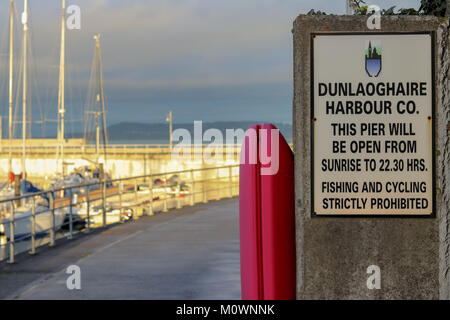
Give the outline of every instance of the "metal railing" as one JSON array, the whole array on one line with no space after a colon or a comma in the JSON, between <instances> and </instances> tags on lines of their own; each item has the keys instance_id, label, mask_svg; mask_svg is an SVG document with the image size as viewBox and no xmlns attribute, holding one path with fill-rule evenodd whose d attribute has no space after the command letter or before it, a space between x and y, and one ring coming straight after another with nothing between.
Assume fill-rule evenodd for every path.
<instances>
[{"instance_id":1,"label":"metal railing","mask_svg":"<svg viewBox=\"0 0 450 320\"><path fill-rule=\"evenodd\" d=\"M38 247L45 245L54 246L57 240L63 238L71 239L75 233L88 233L95 228L103 228L110 225L138 219L144 215L152 215L158 212L166 212L172 208L180 208L223 198L230 198L239 194L239 165L226 166L176 171L110 180L101 180L89 183L48 190L7 199L0 200L0 261L8 259L8 263L14 263L16 253L27 251L31 254L35 254Z\"/></svg>"}]
</instances>

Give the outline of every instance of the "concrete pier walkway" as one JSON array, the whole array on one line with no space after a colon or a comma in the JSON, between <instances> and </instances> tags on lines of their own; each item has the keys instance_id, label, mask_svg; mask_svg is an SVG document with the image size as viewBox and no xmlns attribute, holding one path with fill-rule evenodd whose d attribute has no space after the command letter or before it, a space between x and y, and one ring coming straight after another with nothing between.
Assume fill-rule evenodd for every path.
<instances>
[{"instance_id":1,"label":"concrete pier walkway","mask_svg":"<svg viewBox=\"0 0 450 320\"><path fill-rule=\"evenodd\" d=\"M168 213L142 218L136 221L79 236L75 239L58 242L55 248L41 248L34 257L25 253L17 256L17 263L12 265L0 263L0 299L240 299L238 207L238 199L228 199L172 211ZM69 265L78 265L81 270L81 290L68 290L66 284L67 277L66 270Z\"/></svg>"}]
</instances>

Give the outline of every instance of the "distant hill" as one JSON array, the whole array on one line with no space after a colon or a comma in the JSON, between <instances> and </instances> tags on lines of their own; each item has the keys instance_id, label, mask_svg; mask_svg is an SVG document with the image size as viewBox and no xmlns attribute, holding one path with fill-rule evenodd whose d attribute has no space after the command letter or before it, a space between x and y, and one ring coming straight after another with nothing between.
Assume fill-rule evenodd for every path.
<instances>
[{"instance_id":1,"label":"distant hill","mask_svg":"<svg viewBox=\"0 0 450 320\"><path fill-rule=\"evenodd\" d=\"M143 141L141 140L155 141L159 140L164 141L168 141L169 137L169 127L167 123L148 123L122 122L108 127L108 134L110 142L119 141ZM246 121L233 122L227 121L219 121L217 122L203 122L203 133L210 128L214 128L220 130L225 138L226 129L242 129L245 130L256 122ZM292 141L292 127L290 124L274 123L285 137L288 142ZM173 130L181 128L187 129L193 138L193 132L194 122L189 123L178 123L173 125ZM75 134L75 137L82 137L82 134Z\"/></svg>"}]
</instances>

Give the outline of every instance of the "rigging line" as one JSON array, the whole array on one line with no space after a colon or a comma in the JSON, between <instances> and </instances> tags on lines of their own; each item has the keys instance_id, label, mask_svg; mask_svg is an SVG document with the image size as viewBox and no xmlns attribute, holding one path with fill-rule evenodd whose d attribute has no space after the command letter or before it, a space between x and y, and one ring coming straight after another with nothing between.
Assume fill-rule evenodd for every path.
<instances>
[{"instance_id":1,"label":"rigging line","mask_svg":"<svg viewBox=\"0 0 450 320\"><path fill-rule=\"evenodd\" d=\"M36 120L34 121L26 121L26 124L39 124L44 122L40 120ZM16 121L12 123L16 123L20 124L23 122L21 121Z\"/></svg>"},{"instance_id":2,"label":"rigging line","mask_svg":"<svg viewBox=\"0 0 450 320\"><path fill-rule=\"evenodd\" d=\"M5 47L8 48L8 44L5 44L6 42L9 43L9 42L7 38L9 38L9 28L6 28L6 26L9 26L9 19L5 19L5 26L3 26L1 36L0 44ZM9 55L6 52L5 55L1 54L0 65L0 71L6 73L6 67ZM4 102L3 96L1 100L2 109L1 107L1 114L3 117L8 109L9 111L9 106L6 99L6 102ZM2 79L0 86L1 97L3 95L4 87L6 90L6 82L8 78L9 77L1 77ZM7 32L6 30L8 30L8 34Z\"/></svg>"},{"instance_id":3,"label":"rigging line","mask_svg":"<svg viewBox=\"0 0 450 320\"><path fill-rule=\"evenodd\" d=\"M72 68L72 64L69 63L69 82L68 84L70 93L71 103L70 108L70 112L71 118L75 118L75 116L80 116L82 113L75 115L74 111L74 107L75 93L76 92L78 99L79 110L83 110L83 104L84 106L81 90L81 85L73 85L73 83L81 83L81 81L76 81L82 79L79 72L79 68ZM76 132L75 131L75 126L72 124L76 122L82 122L80 121L75 121L71 123L72 136L74 136ZM72 58L71 60L73 61L73 57L69 53L68 57ZM81 65L81 64L78 60L78 64Z\"/></svg>"},{"instance_id":4,"label":"rigging line","mask_svg":"<svg viewBox=\"0 0 450 320\"><path fill-rule=\"evenodd\" d=\"M30 43L29 50L30 63L30 67L31 73L30 71L31 85L34 81L34 89L36 97L39 112L41 121L44 117L42 110L42 107L40 99L39 90L37 82L38 75L35 60L36 62L36 58L34 54L34 49L33 49L35 44L32 19L29 19L29 23L30 27L29 32L28 39ZM44 130L45 124L41 128L41 136L44 137ZM32 96L32 92L31 90L30 102L33 101ZM30 104L31 115L32 117L32 109ZM30 13L29 14L31 17L31 10L29 9ZM31 132L31 127L30 130Z\"/></svg>"},{"instance_id":5,"label":"rigging line","mask_svg":"<svg viewBox=\"0 0 450 320\"><path fill-rule=\"evenodd\" d=\"M78 101L79 106L79 110L83 110L83 106L84 104L82 92L80 83L81 84L82 83L81 78L81 73L80 68L73 68L74 70L70 69L72 70L71 74L73 74L75 79L74 82L79 84L75 87L77 87ZM82 64L79 58L78 58L76 62L80 67ZM72 62L74 58L75 57L72 57L70 49L68 53L70 55ZM71 38L71 34L70 32L68 36L70 40ZM70 41L69 39L69 44L72 43L71 39ZM71 110L72 114L73 112L73 106ZM70 63L69 66L70 68Z\"/></svg>"},{"instance_id":6,"label":"rigging line","mask_svg":"<svg viewBox=\"0 0 450 320\"><path fill-rule=\"evenodd\" d=\"M7 88L7 84L9 84L9 77L5 76L4 78L2 75L1 80L0 91L1 103L2 107L1 110L2 110L1 114L3 119L5 115L9 113L9 106L7 94L8 92ZM9 29L10 19L5 20L5 26L3 26L3 29L0 43L2 47L9 49ZM6 74L7 70L9 73L9 50L1 54L0 64L0 68L1 74Z\"/></svg>"},{"instance_id":7,"label":"rigging line","mask_svg":"<svg viewBox=\"0 0 450 320\"><path fill-rule=\"evenodd\" d=\"M14 30L13 30L15 37L15 41L13 43L14 52L16 53L19 52L20 47L21 46L18 45L22 43L21 38L18 38L22 35L21 32L22 28L20 27L22 26L21 21L19 18L18 10L17 7L16 2L13 2L13 15L15 20L14 21ZM17 82L14 87L18 88L20 84L21 86L20 78L21 70L19 74L16 70L20 69L20 65L22 61L23 60L14 58L13 66L14 74L14 78ZM18 103L17 98L14 104L13 103L14 109L14 110L18 109ZM16 98L19 91L18 89L16 92ZM21 50L20 50L21 53L23 51Z\"/></svg>"},{"instance_id":8,"label":"rigging line","mask_svg":"<svg viewBox=\"0 0 450 320\"><path fill-rule=\"evenodd\" d=\"M86 106L85 116L86 114L85 131L86 139L91 138L86 135L90 134L90 129L91 115L88 113L91 112L92 102L92 98L93 92L92 94L93 88L92 90L93 75L93 71L95 67L95 63L94 58L91 63L91 66L89 76L88 86Z\"/></svg>"},{"instance_id":9,"label":"rigging line","mask_svg":"<svg viewBox=\"0 0 450 320\"><path fill-rule=\"evenodd\" d=\"M89 113L94 111L94 103L95 99L93 91L96 65L95 60L95 50L94 52L94 56L92 60L91 67L90 76L88 85L87 106L86 104L87 110L87 120L85 123L84 135L87 142L92 138L91 126L90 128L91 123L94 119L94 117ZM93 128L94 126L95 128L95 122L94 124Z\"/></svg>"},{"instance_id":10,"label":"rigging line","mask_svg":"<svg viewBox=\"0 0 450 320\"><path fill-rule=\"evenodd\" d=\"M46 76L46 92L44 100L44 116L46 118L53 109L51 99L53 100L57 95L57 88L49 84L56 83L57 75L57 70L56 65L49 64L47 69ZM57 59L56 56L57 44L58 40L55 36L54 38L50 56L52 61Z\"/></svg>"},{"instance_id":11,"label":"rigging line","mask_svg":"<svg viewBox=\"0 0 450 320\"><path fill-rule=\"evenodd\" d=\"M31 79L35 86L35 91L38 108L40 114L40 118L43 119L44 117L42 110L42 107L40 99L39 90L37 80L37 69L36 71L34 60L35 60L32 53L30 54L31 58L31 66L33 66L32 70ZM44 122L44 126L41 127L41 136L44 137L44 132L45 124Z\"/></svg>"},{"instance_id":12,"label":"rigging line","mask_svg":"<svg viewBox=\"0 0 450 320\"><path fill-rule=\"evenodd\" d=\"M72 73L72 65L68 62L72 60L72 56L70 54L70 50L66 50L66 82L66 86L69 92L68 93L68 106L70 118L73 118L73 89L72 82L73 84ZM73 123L75 122L69 122L70 126L69 125L70 131L70 136L73 137L74 135L74 128ZM67 37L67 41L70 41L68 42L69 44L71 39L68 35ZM66 109L67 111L67 106Z\"/></svg>"},{"instance_id":13,"label":"rigging line","mask_svg":"<svg viewBox=\"0 0 450 320\"><path fill-rule=\"evenodd\" d=\"M67 120L67 122L71 122L75 123L78 122L80 123L84 120L80 119L70 119L72 120ZM44 121L47 122L55 122L59 121L57 119L53 119L45 118Z\"/></svg>"}]
</instances>

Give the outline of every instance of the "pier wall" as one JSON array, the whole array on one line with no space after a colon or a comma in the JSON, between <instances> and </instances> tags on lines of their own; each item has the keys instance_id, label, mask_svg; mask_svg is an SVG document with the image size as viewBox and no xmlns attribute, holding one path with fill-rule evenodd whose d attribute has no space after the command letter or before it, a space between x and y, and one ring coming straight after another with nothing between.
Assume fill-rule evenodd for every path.
<instances>
[{"instance_id":1,"label":"pier wall","mask_svg":"<svg viewBox=\"0 0 450 320\"><path fill-rule=\"evenodd\" d=\"M185 161L174 160L169 150L153 149L146 150L142 149L127 149L123 148L119 150L108 152L106 155L106 161L103 153L99 159L105 165L105 169L114 179L174 171L231 165L239 163L239 150L231 151L231 155L224 152L223 157L217 157L211 161L206 162L201 160L195 159L193 155L191 160ZM51 177L55 175L55 171L60 167L60 162L55 150L35 150L27 153L26 165L28 177L32 180L39 181L45 180L46 177ZM65 172L70 173L75 168L92 165L96 162L96 156L94 152L83 152L80 148L78 151L74 150L68 150L65 154ZM3 150L0 154L0 177L7 178L8 172L8 153ZM18 174L21 169L21 154L17 151L13 154L12 161L13 171Z\"/></svg>"}]
</instances>

